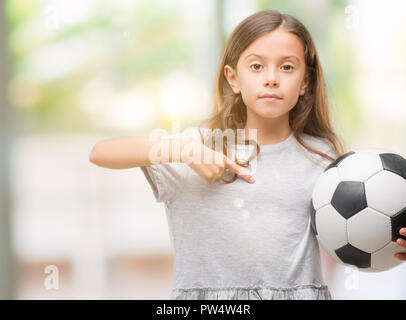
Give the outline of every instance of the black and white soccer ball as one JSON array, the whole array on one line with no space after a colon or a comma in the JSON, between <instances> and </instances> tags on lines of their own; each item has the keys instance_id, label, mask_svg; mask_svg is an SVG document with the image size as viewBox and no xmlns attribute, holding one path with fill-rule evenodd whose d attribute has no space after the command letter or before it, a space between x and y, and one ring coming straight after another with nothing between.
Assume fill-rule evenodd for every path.
<instances>
[{"instance_id":1,"label":"black and white soccer ball","mask_svg":"<svg viewBox=\"0 0 406 320\"><path fill-rule=\"evenodd\" d=\"M390 151L378 149L361 149L346 153L331 163L320 176L314 186L310 207L311 213L311 225L321 246L335 259L345 265L352 265L358 267L360 271L375 272L387 270L403 262L393 256L396 252L406 252L406 249L395 243L398 238L406 238L398 234L401 227L406 227L406 159L399 155Z\"/></svg>"}]
</instances>

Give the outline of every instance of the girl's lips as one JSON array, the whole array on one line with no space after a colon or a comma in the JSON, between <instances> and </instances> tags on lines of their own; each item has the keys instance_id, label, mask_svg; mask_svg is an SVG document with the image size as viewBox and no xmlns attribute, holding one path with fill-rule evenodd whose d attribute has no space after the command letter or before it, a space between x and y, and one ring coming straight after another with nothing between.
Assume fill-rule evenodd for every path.
<instances>
[{"instance_id":1,"label":"girl's lips","mask_svg":"<svg viewBox=\"0 0 406 320\"><path fill-rule=\"evenodd\" d=\"M262 97L261 99L265 100L266 101L272 102L274 101L281 100L281 98L273 97Z\"/></svg>"}]
</instances>

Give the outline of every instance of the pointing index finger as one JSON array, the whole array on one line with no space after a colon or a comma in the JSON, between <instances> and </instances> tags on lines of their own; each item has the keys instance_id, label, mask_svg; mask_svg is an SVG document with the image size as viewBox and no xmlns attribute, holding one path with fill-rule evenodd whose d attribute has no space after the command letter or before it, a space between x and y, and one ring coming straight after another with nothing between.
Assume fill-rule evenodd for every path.
<instances>
[{"instance_id":1,"label":"pointing index finger","mask_svg":"<svg viewBox=\"0 0 406 320\"><path fill-rule=\"evenodd\" d=\"M235 173L240 176L245 180L250 183L254 183L254 181L248 169L241 166L236 163L232 160L226 157L226 161L225 166L228 170L229 169Z\"/></svg>"}]
</instances>

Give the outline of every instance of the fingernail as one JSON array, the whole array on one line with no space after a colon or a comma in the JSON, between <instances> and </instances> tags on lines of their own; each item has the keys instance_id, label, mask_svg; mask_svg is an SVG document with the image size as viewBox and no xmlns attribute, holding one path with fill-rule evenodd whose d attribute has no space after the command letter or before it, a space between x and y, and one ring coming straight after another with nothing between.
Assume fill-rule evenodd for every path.
<instances>
[{"instance_id":1,"label":"fingernail","mask_svg":"<svg viewBox=\"0 0 406 320\"><path fill-rule=\"evenodd\" d=\"M250 177L250 180L253 184L255 181L256 180L252 177Z\"/></svg>"},{"instance_id":2,"label":"fingernail","mask_svg":"<svg viewBox=\"0 0 406 320\"><path fill-rule=\"evenodd\" d=\"M399 245L402 245L406 242L404 240L400 239L398 239L397 242Z\"/></svg>"},{"instance_id":3,"label":"fingernail","mask_svg":"<svg viewBox=\"0 0 406 320\"><path fill-rule=\"evenodd\" d=\"M400 231L400 234L406 236L406 228L402 228Z\"/></svg>"}]
</instances>

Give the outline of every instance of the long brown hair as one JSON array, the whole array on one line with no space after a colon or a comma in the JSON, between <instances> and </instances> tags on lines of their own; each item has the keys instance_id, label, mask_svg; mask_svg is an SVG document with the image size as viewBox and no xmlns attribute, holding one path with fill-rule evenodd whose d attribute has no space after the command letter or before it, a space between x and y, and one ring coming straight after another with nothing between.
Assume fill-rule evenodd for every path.
<instances>
[{"instance_id":1,"label":"long brown hair","mask_svg":"<svg viewBox=\"0 0 406 320\"><path fill-rule=\"evenodd\" d=\"M280 27L284 30L297 36L301 41L304 47L304 54L307 74L311 79L304 95L300 96L295 106L289 112L289 124L297 141L306 149L331 161L335 160L328 155L317 150L306 144L302 137L303 132L313 137L324 138L329 142L338 158L344 153L344 146L335 133L330 120L328 99L321 64L315 46L309 33L303 24L291 15L281 13L275 10L267 10L255 13L243 20L234 30L231 34L226 45L217 75L215 86L215 98L212 116L201 123L204 127L221 132L227 129L232 129L237 137L236 129L244 129L247 118L246 107L240 94L235 94L231 88L224 74L224 65L229 65L235 70L240 56L248 46L258 38ZM210 147L213 136L204 137L199 129L202 142L207 144L210 139ZM227 139L223 139L223 154L227 153Z\"/></svg>"}]
</instances>

